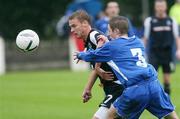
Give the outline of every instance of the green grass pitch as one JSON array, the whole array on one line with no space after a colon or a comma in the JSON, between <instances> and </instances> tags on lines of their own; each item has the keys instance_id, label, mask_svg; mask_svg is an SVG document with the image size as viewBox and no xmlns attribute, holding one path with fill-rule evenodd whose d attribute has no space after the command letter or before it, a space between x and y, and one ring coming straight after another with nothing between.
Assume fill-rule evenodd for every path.
<instances>
[{"instance_id":1,"label":"green grass pitch","mask_svg":"<svg viewBox=\"0 0 180 119\"><path fill-rule=\"evenodd\" d=\"M96 84L92 92L93 93L93 97L88 103L84 104L82 103L81 96L83 89L88 77L89 72L75 72L65 71L59 70L61 71L49 71L27 72L10 72L3 76L0 76L0 119L90 119L98 107L98 104L103 100L103 94L102 90L98 85L98 81ZM175 104L177 113L180 115L180 72L180 66L179 64L176 71L172 76L172 102ZM141 117L141 119L157 119L152 116L149 112L145 111ZM162 77L160 72L160 78Z\"/></svg>"}]
</instances>

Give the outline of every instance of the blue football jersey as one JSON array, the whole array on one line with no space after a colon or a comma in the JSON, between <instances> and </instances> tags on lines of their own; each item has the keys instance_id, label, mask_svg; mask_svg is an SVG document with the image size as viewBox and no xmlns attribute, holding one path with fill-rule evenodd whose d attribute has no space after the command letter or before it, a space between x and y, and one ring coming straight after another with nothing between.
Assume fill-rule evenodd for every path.
<instances>
[{"instance_id":1,"label":"blue football jersey","mask_svg":"<svg viewBox=\"0 0 180 119\"><path fill-rule=\"evenodd\" d=\"M109 18L108 17L104 17L100 19L95 22L95 28L106 34L108 34L108 28Z\"/></svg>"},{"instance_id":2,"label":"blue football jersey","mask_svg":"<svg viewBox=\"0 0 180 119\"><path fill-rule=\"evenodd\" d=\"M99 30L107 35L108 35L108 30L109 18L108 17L104 17L102 18L97 21L96 20L95 27L95 28ZM131 37L135 35L133 26L132 25L132 24L128 18L129 25L128 36Z\"/></svg>"},{"instance_id":3,"label":"blue football jersey","mask_svg":"<svg viewBox=\"0 0 180 119\"><path fill-rule=\"evenodd\" d=\"M78 54L78 58L84 60L84 61L99 62L107 62L108 64L112 69L118 78L119 82L126 87L133 85L139 84L145 80L151 80L153 76L157 76L157 74L153 66L147 63L144 57L145 55L145 50L143 45L140 39L136 37L132 38L133 37L126 38L120 37L122 38L115 39L109 42L108 42L103 46L102 47L95 50L90 50L86 52L81 52Z\"/></svg>"}]
</instances>

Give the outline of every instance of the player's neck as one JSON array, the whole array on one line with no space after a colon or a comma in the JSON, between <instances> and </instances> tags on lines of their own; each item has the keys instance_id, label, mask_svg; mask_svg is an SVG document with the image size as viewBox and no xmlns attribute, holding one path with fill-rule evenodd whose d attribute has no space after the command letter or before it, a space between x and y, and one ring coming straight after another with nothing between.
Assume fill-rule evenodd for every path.
<instances>
[{"instance_id":1,"label":"player's neck","mask_svg":"<svg viewBox=\"0 0 180 119\"><path fill-rule=\"evenodd\" d=\"M118 16L119 15L114 15L112 16L108 16L109 20L113 18L114 17Z\"/></svg>"},{"instance_id":2,"label":"player's neck","mask_svg":"<svg viewBox=\"0 0 180 119\"><path fill-rule=\"evenodd\" d=\"M161 18L166 18L167 16L167 14L166 13L160 14L156 13L155 16L158 18L163 19Z\"/></svg>"},{"instance_id":3,"label":"player's neck","mask_svg":"<svg viewBox=\"0 0 180 119\"><path fill-rule=\"evenodd\" d=\"M122 38L128 39L128 35L126 34L124 34L119 37Z\"/></svg>"},{"instance_id":4,"label":"player's neck","mask_svg":"<svg viewBox=\"0 0 180 119\"><path fill-rule=\"evenodd\" d=\"M82 38L86 41L89 34L92 28L90 27L92 26L88 26L85 30L84 32L85 32L84 38Z\"/></svg>"},{"instance_id":5,"label":"player's neck","mask_svg":"<svg viewBox=\"0 0 180 119\"><path fill-rule=\"evenodd\" d=\"M123 38L128 39L128 35L126 34L120 34L118 35L117 35L113 38L115 39L119 38Z\"/></svg>"}]
</instances>

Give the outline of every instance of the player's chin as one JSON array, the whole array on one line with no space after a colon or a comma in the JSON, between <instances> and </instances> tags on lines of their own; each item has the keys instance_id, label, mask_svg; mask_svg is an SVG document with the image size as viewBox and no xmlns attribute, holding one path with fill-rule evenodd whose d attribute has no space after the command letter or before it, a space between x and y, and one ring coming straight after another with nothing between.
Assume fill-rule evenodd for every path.
<instances>
[{"instance_id":1,"label":"player's chin","mask_svg":"<svg viewBox=\"0 0 180 119\"><path fill-rule=\"evenodd\" d=\"M77 34L76 37L78 38L82 38L82 36Z\"/></svg>"},{"instance_id":2,"label":"player's chin","mask_svg":"<svg viewBox=\"0 0 180 119\"><path fill-rule=\"evenodd\" d=\"M81 36L77 33L73 33L73 35L77 38L81 38Z\"/></svg>"}]
</instances>

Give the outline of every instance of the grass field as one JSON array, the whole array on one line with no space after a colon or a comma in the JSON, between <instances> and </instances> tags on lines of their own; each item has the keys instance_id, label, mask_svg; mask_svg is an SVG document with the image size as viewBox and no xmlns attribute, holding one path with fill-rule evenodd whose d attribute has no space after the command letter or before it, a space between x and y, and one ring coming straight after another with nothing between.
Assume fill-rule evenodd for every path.
<instances>
[{"instance_id":1,"label":"grass field","mask_svg":"<svg viewBox=\"0 0 180 119\"><path fill-rule=\"evenodd\" d=\"M65 71L59 70L61 71L49 71L27 72L10 72L5 75L0 77L0 119L90 119L96 110L98 105L103 97L103 93L101 88L96 84L93 90L93 97L89 103L85 104L82 103L81 96L84 85L86 82L89 72L75 72ZM179 65L176 72L172 76L172 95L171 97L173 102L176 106L176 110L179 116L180 114L180 78L180 65ZM144 112L140 119L157 119L148 112Z\"/></svg>"}]
</instances>

